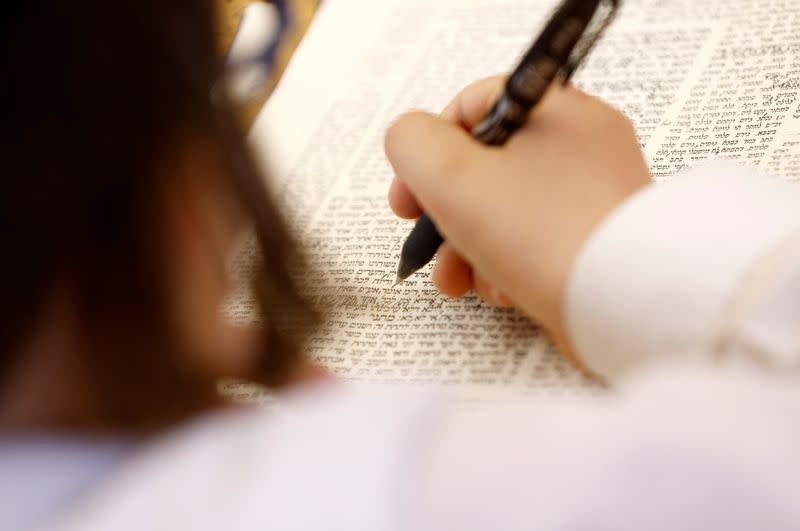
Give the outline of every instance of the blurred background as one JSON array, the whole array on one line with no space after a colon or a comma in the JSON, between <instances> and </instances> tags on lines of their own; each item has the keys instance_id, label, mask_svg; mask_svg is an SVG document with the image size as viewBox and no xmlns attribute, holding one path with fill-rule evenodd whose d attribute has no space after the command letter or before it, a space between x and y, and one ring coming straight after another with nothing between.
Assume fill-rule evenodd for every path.
<instances>
[{"instance_id":1,"label":"blurred background","mask_svg":"<svg viewBox=\"0 0 800 531\"><path fill-rule=\"evenodd\" d=\"M287 0L291 11L291 26L288 33L283 40L278 55L275 73L270 85L261 96L243 108L240 118L248 130L258 112L286 66L291 55L304 34L321 0ZM218 30L218 38L220 54L224 55L229 48L238 27L245 8L255 1L264 1L262 0L217 0L220 15L219 19L221 26Z\"/></svg>"}]
</instances>

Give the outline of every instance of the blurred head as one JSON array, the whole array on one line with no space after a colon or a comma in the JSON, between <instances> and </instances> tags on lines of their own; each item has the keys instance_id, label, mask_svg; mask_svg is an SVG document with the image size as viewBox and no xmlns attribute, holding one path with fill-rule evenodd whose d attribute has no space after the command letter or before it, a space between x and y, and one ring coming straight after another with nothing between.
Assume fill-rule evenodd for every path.
<instances>
[{"instance_id":1,"label":"blurred head","mask_svg":"<svg viewBox=\"0 0 800 531\"><path fill-rule=\"evenodd\" d=\"M217 378L232 375L278 386L290 378L299 361L299 330L314 323L314 313L297 293L288 269L303 267L277 210L247 152L244 139L226 102L209 103L209 90L219 73L220 55L215 47L214 1L146 0L110 4L92 0L81 2L34 1L4 33L0 52L4 80L0 87L0 100L5 106L0 132L0 241L4 251L0 266L0 394L26 364L38 336L49 322L68 323L83 388L101 424L142 430L168 424L217 404ZM261 301L262 327L255 338L225 323L218 312L227 288L225 266L235 235L248 223L255 225L263 257L256 288Z\"/></svg>"}]
</instances>

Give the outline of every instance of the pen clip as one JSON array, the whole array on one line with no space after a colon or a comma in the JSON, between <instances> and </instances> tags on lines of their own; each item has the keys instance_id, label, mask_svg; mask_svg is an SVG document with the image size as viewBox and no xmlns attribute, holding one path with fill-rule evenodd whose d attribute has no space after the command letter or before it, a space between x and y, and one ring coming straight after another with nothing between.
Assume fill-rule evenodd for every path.
<instances>
[{"instance_id":1,"label":"pen clip","mask_svg":"<svg viewBox=\"0 0 800 531\"><path fill-rule=\"evenodd\" d=\"M567 61L559 72L563 84L568 83L570 79L581 65L612 22L617 13L620 6L621 0L602 0L598 5L596 10L581 38L573 49Z\"/></svg>"}]
</instances>

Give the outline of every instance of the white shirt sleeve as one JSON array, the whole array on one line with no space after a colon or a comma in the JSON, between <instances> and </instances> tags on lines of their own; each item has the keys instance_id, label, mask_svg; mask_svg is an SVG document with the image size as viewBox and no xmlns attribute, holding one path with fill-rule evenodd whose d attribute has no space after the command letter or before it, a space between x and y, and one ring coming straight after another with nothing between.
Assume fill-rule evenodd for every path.
<instances>
[{"instance_id":1,"label":"white shirt sleeve","mask_svg":"<svg viewBox=\"0 0 800 531\"><path fill-rule=\"evenodd\" d=\"M728 355L745 351L768 363L797 364L800 359L797 325L800 321L800 204L800 187L769 178L728 162L716 162L691 169L668 183L651 185L624 203L593 233L576 261L568 288L565 317L569 333L580 355L591 369L610 382L619 381L629 370L657 361Z\"/></svg>"},{"instance_id":2,"label":"white shirt sleeve","mask_svg":"<svg viewBox=\"0 0 800 531\"><path fill-rule=\"evenodd\" d=\"M571 404L535 403L489 407L482 411L454 411L445 419L424 462L428 464L428 480L421 488L421 512L426 518L425 531L456 529L460 531L587 530L641 531L778 530L800 529L800 507L795 500L800 488L797 451L800 435L796 422L800 393L796 380L774 377L744 365L715 367L684 363L679 365L652 367L636 372L636 377L622 382L620 395Z\"/></svg>"}]
</instances>

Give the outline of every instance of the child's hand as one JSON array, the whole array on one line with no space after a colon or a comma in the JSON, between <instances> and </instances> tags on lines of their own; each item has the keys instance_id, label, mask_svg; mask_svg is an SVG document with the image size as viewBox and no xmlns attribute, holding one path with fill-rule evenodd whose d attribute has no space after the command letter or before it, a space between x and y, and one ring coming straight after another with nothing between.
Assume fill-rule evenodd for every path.
<instances>
[{"instance_id":1,"label":"child's hand","mask_svg":"<svg viewBox=\"0 0 800 531\"><path fill-rule=\"evenodd\" d=\"M389 192L389 204L400 217L414 218L427 211L447 241L440 250L432 278L441 291L452 296L461 296L473 287L484 299L496 304L515 304L563 342L562 309L565 289L573 260L594 227L623 200L650 182L650 175L631 124L620 112L572 87L554 86L533 113L529 122L502 148L484 146L472 139L468 132L486 113L502 89L504 78L490 78L471 85L459 94L440 117L422 113L411 113L400 118L389 130L386 137L386 153L397 175Z\"/></svg>"}]
</instances>

